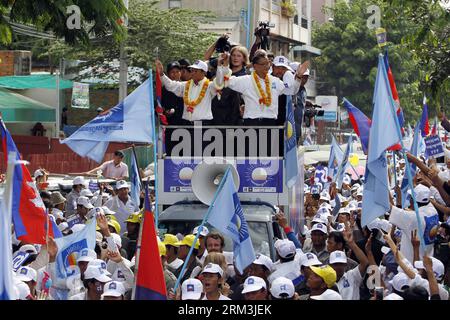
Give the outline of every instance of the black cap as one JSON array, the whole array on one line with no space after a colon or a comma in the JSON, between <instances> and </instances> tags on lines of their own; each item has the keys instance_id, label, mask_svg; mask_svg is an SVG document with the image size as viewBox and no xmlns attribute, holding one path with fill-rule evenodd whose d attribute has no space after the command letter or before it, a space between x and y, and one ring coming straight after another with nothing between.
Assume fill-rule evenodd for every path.
<instances>
[{"instance_id":1,"label":"black cap","mask_svg":"<svg viewBox=\"0 0 450 320\"><path fill-rule=\"evenodd\" d=\"M181 70L181 66L179 62L177 61L172 61L174 62L170 62L167 66L167 73L169 73L173 68L177 68Z\"/></svg>"},{"instance_id":2,"label":"black cap","mask_svg":"<svg viewBox=\"0 0 450 320\"><path fill-rule=\"evenodd\" d=\"M191 64L189 60L184 58L179 60L178 59L178 63L179 63L181 67L185 67L185 68L190 66Z\"/></svg>"}]
</instances>

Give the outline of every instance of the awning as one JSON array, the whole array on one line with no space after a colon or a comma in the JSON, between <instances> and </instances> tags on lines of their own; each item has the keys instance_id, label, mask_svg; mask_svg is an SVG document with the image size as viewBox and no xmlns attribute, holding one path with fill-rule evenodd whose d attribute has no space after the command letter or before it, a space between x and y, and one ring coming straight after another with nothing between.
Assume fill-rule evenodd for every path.
<instances>
[{"instance_id":1,"label":"awning","mask_svg":"<svg viewBox=\"0 0 450 320\"><path fill-rule=\"evenodd\" d=\"M315 56L320 56L321 54L321 50L315 47L309 45L303 44L304 45L296 46L292 49L295 51L305 52Z\"/></svg>"},{"instance_id":2,"label":"awning","mask_svg":"<svg viewBox=\"0 0 450 320\"><path fill-rule=\"evenodd\" d=\"M9 91L0 87L0 111L5 122L55 122L55 108L29 98Z\"/></svg>"},{"instance_id":3,"label":"awning","mask_svg":"<svg viewBox=\"0 0 450 320\"><path fill-rule=\"evenodd\" d=\"M277 40L281 42L287 43L294 44L298 46L300 46L304 44L303 42L290 38L274 33L271 32L270 35L270 39L273 40Z\"/></svg>"},{"instance_id":4,"label":"awning","mask_svg":"<svg viewBox=\"0 0 450 320\"><path fill-rule=\"evenodd\" d=\"M221 34L224 33L231 32L237 28L239 28L239 22L237 21L214 21L210 23L204 23L199 24L199 28L200 30L212 32Z\"/></svg>"},{"instance_id":5,"label":"awning","mask_svg":"<svg viewBox=\"0 0 450 320\"><path fill-rule=\"evenodd\" d=\"M0 87L8 89L14 89L18 90L29 89L34 89L38 88L43 89L56 89L56 75L48 75L36 74L38 75L18 76L4 76L0 77ZM73 87L72 81L60 79L60 89L68 89Z\"/></svg>"}]
</instances>

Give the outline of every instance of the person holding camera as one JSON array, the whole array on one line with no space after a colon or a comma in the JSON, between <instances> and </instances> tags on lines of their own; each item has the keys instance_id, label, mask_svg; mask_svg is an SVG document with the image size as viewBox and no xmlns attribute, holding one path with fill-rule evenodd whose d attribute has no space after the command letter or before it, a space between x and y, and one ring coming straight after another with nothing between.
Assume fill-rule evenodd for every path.
<instances>
[{"instance_id":1,"label":"person holding camera","mask_svg":"<svg viewBox=\"0 0 450 320\"><path fill-rule=\"evenodd\" d=\"M243 120L245 126L276 126L278 114L278 97L283 94L289 95L293 95L297 93L300 87L299 80L305 70L304 68L299 68L296 74L296 82L290 86L285 86L283 81L269 74L269 70L271 64L266 52L264 50L260 50L255 53L252 63L254 70L251 75L239 77L232 76L229 67L229 54L223 53L219 59L218 72L215 83L224 83L226 87L241 93L245 102L245 108Z\"/></svg>"}]
</instances>

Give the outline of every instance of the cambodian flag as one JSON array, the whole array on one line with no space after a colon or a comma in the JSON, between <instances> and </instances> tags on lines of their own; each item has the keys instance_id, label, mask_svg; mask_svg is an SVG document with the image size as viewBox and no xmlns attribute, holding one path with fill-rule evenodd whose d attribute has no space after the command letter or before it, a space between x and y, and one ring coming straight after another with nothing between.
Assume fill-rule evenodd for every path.
<instances>
[{"instance_id":1,"label":"cambodian flag","mask_svg":"<svg viewBox=\"0 0 450 320\"><path fill-rule=\"evenodd\" d=\"M44 204L27 168L24 164L15 165L13 184L12 209L12 220L14 225L16 237L22 242L36 244L46 244L47 222L49 225L49 235L53 237L58 236L60 233L55 224L49 220ZM20 160L20 154L12 138L3 121L0 119L1 124L0 127L4 157L5 167L8 161L8 152L16 152L17 160ZM58 231L55 235L54 230Z\"/></svg>"},{"instance_id":2,"label":"cambodian flag","mask_svg":"<svg viewBox=\"0 0 450 320\"><path fill-rule=\"evenodd\" d=\"M166 300L167 294L163 269L157 242L157 237L153 214L152 215L148 194L148 184L145 182L145 210L141 235L140 244L141 244L137 262L137 275L135 295L135 300Z\"/></svg>"},{"instance_id":3,"label":"cambodian flag","mask_svg":"<svg viewBox=\"0 0 450 320\"><path fill-rule=\"evenodd\" d=\"M430 128L428 118L428 108L426 96L424 96L423 103L423 110L420 122L421 133L422 137L424 137L428 136L430 132Z\"/></svg>"},{"instance_id":4,"label":"cambodian flag","mask_svg":"<svg viewBox=\"0 0 450 320\"><path fill-rule=\"evenodd\" d=\"M437 121L435 120L432 128L431 135L437 135Z\"/></svg>"},{"instance_id":5,"label":"cambodian flag","mask_svg":"<svg viewBox=\"0 0 450 320\"><path fill-rule=\"evenodd\" d=\"M392 96L394 100L396 109L396 113L399 121L400 127L402 129L402 133L403 135L404 119L403 112L401 107L399 98L393 74L389 64L388 57L388 52L386 49L384 57L384 61L387 72L389 83L391 90Z\"/></svg>"},{"instance_id":6,"label":"cambodian flag","mask_svg":"<svg viewBox=\"0 0 450 320\"><path fill-rule=\"evenodd\" d=\"M360 138L362 147L365 154L367 154L368 147L369 141L369 134L371 125L371 121L363 112L353 105L346 99L344 97L344 106L348 113L350 121L353 127L355 132L358 136Z\"/></svg>"}]
</instances>

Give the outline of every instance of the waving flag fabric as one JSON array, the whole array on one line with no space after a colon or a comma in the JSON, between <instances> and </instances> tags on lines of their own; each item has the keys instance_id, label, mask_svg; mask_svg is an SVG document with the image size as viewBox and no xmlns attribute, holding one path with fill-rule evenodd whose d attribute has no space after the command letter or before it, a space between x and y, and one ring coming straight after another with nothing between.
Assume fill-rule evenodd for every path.
<instances>
[{"instance_id":1,"label":"waving flag fabric","mask_svg":"<svg viewBox=\"0 0 450 320\"><path fill-rule=\"evenodd\" d=\"M222 188L216 197L215 202L211 204L212 208L206 221L213 226L226 236L230 238L233 242L233 251L236 269L243 275L243 270L255 260L255 254L249 232L249 228L245 218L243 212L229 168L223 178L225 181Z\"/></svg>"},{"instance_id":2,"label":"waving flag fabric","mask_svg":"<svg viewBox=\"0 0 450 320\"><path fill-rule=\"evenodd\" d=\"M367 164L365 181L364 186L362 216L362 226L365 226L390 209L389 197L388 170L387 166L386 151L390 146L398 144L402 139L398 134L395 116L389 116L396 110L392 99L386 70L382 55L379 56L378 68L373 101L373 115L369 138L369 143Z\"/></svg>"},{"instance_id":3,"label":"waving flag fabric","mask_svg":"<svg viewBox=\"0 0 450 320\"><path fill-rule=\"evenodd\" d=\"M159 254L155 224L149 200L148 188L148 184L144 182L145 194L145 209L141 237L139 255L137 259L137 271L135 295L135 300L166 300L167 295L161 258Z\"/></svg>"},{"instance_id":4,"label":"waving flag fabric","mask_svg":"<svg viewBox=\"0 0 450 320\"><path fill-rule=\"evenodd\" d=\"M330 152L330 156L328 164L328 176L334 179L335 176L337 172L339 166L343 159L344 153L337 142L333 134L332 136L332 140Z\"/></svg>"},{"instance_id":5,"label":"waving flag fabric","mask_svg":"<svg viewBox=\"0 0 450 320\"><path fill-rule=\"evenodd\" d=\"M48 216L46 210L36 186L31 177L30 173L24 164L15 165L14 172L13 186L12 207L12 219L16 236L20 240L26 243L41 244L46 244L45 238L47 233L46 229ZM12 151L16 153L17 160L20 160L20 154L12 138L3 121L4 120L0 120L1 123L0 128L4 157L4 163L6 164L8 160L8 153ZM54 226L53 222L50 226L49 234L54 237Z\"/></svg>"},{"instance_id":6,"label":"waving flag fabric","mask_svg":"<svg viewBox=\"0 0 450 320\"><path fill-rule=\"evenodd\" d=\"M386 49L385 53L384 58L385 67L387 71L388 78L391 91L393 99L394 99L396 109L396 113L398 118L401 129L403 129L404 125L404 118L402 109L400 105L399 95L398 94L394 78L388 59L388 52Z\"/></svg>"},{"instance_id":7,"label":"waving flag fabric","mask_svg":"<svg viewBox=\"0 0 450 320\"><path fill-rule=\"evenodd\" d=\"M423 109L421 118L420 123L421 133L422 137L425 137L429 135L430 133L430 127L428 117L428 109L427 100L426 96L424 96L423 103Z\"/></svg>"},{"instance_id":8,"label":"waving flag fabric","mask_svg":"<svg viewBox=\"0 0 450 320\"><path fill-rule=\"evenodd\" d=\"M371 124L371 120L360 110L351 103L351 102L344 98L344 105L349 115L349 119L353 127L355 132L358 136L360 138L362 147L365 154L367 154L368 147L369 141L369 133Z\"/></svg>"},{"instance_id":9,"label":"waving flag fabric","mask_svg":"<svg viewBox=\"0 0 450 320\"><path fill-rule=\"evenodd\" d=\"M284 147L285 155L286 181L286 185L290 188L294 185L297 180L298 176L297 148L297 141L295 127L294 113L292 101L292 97L287 95L286 110L286 119L285 140Z\"/></svg>"},{"instance_id":10,"label":"waving flag fabric","mask_svg":"<svg viewBox=\"0 0 450 320\"><path fill-rule=\"evenodd\" d=\"M151 95L153 91L152 87L152 76L150 72L150 77L120 103L114 107L103 112L80 128L68 138L62 141L61 144L66 144L76 153L83 157L88 157L97 162L101 162L107 149L109 142L130 142L153 143L152 135L153 129L152 119L154 112L154 106Z\"/></svg>"}]
</instances>

